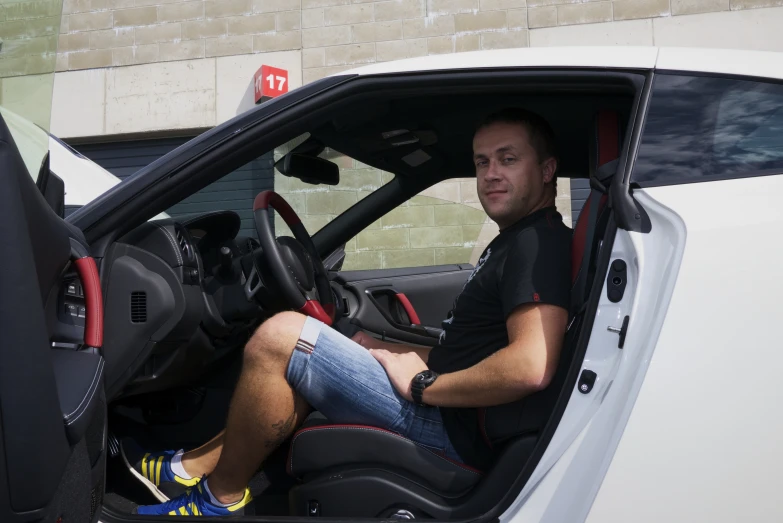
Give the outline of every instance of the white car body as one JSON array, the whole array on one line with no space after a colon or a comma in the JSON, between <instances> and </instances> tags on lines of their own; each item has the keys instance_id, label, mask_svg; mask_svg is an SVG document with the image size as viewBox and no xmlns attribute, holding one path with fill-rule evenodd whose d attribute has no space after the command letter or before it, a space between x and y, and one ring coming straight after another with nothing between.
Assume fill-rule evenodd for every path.
<instances>
[{"instance_id":1,"label":"white car body","mask_svg":"<svg viewBox=\"0 0 783 523\"><path fill-rule=\"evenodd\" d=\"M783 521L783 505L779 500L783 485L783 417L780 413L781 390L778 379L783 365L778 321L783 281L778 275L783 262L783 247L778 239L783 228L783 211L775 196L783 190L783 174L636 189L633 196L649 212L653 231L648 234L618 230L611 257L628 261L628 286L622 303L610 303L604 289L583 366L599 375L591 394L574 392L553 439L529 481L500 521L551 523L585 521L598 523ZM458 69L501 68L624 68L691 72L774 80L783 79L783 54L706 49L610 48L576 48L520 49L426 57L367 66L348 73L367 75ZM623 350L618 349L618 335L606 329L619 327L626 314L631 318Z\"/></svg>"},{"instance_id":2,"label":"white car body","mask_svg":"<svg viewBox=\"0 0 783 523\"><path fill-rule=\"evenodd\" d=\"M773 52L686 48L669 48L620 46L614 47L586 47L574 47L528 48L470 52L415 58L369 65L332 75L336 76L349 74L366 75L375 75L414 72L496 68L546 68L625 69L684 71L758 77L783 80L783 64L780 53Z\"/></svg>"}]
</instances>

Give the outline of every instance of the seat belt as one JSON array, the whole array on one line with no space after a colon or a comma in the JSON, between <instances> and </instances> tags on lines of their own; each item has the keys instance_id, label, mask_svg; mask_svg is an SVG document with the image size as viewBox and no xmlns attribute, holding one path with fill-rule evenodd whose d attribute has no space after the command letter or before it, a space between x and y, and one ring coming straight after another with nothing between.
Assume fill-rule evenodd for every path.
<instances>
[{"instance_id":1,"label":"seat belt","mask_svg":"<svg viewBox=\"0 0 783 523\"><path fill-rule=\"evenodd\" d=\"M598 168L595 175L595 179L591 179L591 192L588 200L589 204L589 211L585 237L585 245L581 264L571 299L571 307L574 318L586 306L587 300L585 293L587 287L589 266L591 260L597 219L600 211L600 202L607 189L603 184L615 174L619 160L615 159Z\"/></svg>"},{"instance_id":2,"label":"seat belt","mask_svg":"<svg viewBox=\"0 0 783 523\"><path fill-rule=\"evenodd\" d=\"M575 286L572 292L571 302L572 315L577 315L585 302L584 295L587 284L587 274L592 253L592 248L595 225L598 217L601 197L602 193L596 189L592 189L588 200L589 204L587 225L585 236L585 244L582 259Z\"/></svg>"}]
</instances>

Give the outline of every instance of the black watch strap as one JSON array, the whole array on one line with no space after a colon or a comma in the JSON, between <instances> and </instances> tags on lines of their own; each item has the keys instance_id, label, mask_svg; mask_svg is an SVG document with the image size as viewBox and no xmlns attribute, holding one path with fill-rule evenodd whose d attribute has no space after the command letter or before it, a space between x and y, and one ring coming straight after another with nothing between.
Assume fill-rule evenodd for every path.
<instances>
[{"instance_id":1,"label":"black watch strap","mask_svg":"<svg viewBox=\"0 0 783 523\"><path fill-rule=\"evenodd\" d=\"M423 402L423 393L426 388L433 384L439 374L430 370L426 370L415 375L411 383L411 393L414 403L420 406L429 406Z\"/></svg>"}]
</instances>

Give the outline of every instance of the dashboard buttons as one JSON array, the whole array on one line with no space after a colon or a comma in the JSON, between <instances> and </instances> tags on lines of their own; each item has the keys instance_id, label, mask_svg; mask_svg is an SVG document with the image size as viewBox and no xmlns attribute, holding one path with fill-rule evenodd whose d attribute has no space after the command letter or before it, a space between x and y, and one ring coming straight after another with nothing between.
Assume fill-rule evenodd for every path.
<instances>
[{"instance_id":1,"label":"dashboard buttons","mask_svg":"<svg viewBox=\"0 0 783 523\"><path fill-rule=\"evenodd\" d=\"M78 316L78 312L77 307L76 305L70 303L66 303L65 306L65 311L67 315L74 316L74 317Z\"/></svg>"},{"instance_id":2,"label":"dashboard buttons","mask_svg":"<svg viewBox=\"0 0 783 523\"><path fill-rule=\"evenodd\" d=\"M66 284L66 295L70 296L79 297L83 297L83 292L81 286L78 281L71 281Z\"/></svg>"}]
</instances>

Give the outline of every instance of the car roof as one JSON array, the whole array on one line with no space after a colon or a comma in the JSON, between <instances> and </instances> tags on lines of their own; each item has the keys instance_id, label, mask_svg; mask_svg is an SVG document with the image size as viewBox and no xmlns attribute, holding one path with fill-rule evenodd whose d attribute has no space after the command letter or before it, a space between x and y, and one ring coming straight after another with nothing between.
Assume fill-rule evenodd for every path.
<instances>
[{"instance_id":1,"label":"car roof","mask_svg":"<svg viewBox=\"0 0 783 523\"><path fill-rule=\"evenodd\" d=\"M485 68L540 68L559 67L574 68L651 69L763 77L774 79L783 79L783 53L762 51L746 51L722 49L615 46L613 47L584 46L580 47L555 47L523 48L470 52L413 58L365 66L336 74L376 75L394 73L454 70Z\"/></svg>"}]
</instances>

